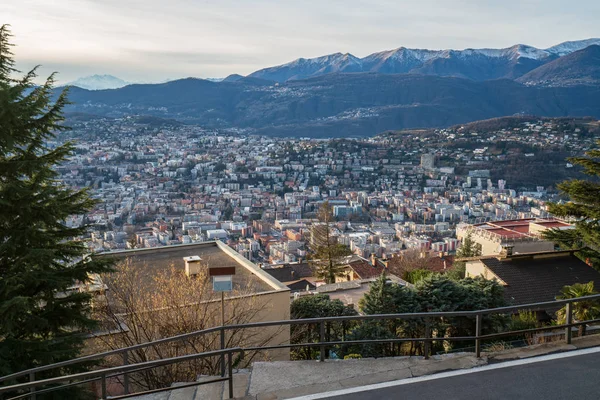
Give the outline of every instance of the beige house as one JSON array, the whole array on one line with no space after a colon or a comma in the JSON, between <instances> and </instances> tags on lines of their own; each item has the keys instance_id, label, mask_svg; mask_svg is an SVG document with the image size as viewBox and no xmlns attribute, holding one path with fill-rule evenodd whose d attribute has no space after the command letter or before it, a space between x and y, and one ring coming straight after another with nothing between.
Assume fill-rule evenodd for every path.
<instances>
[{"instance_id":1,"label":"beige house","mask_svg":"<svg viewBox=\"0 0 600 400\"><path fill-rule=\"evenodd\" d=\"M172 271L183 276L193 275L203 273L204 278L208 275L206 269L216 267L235 271L232 280L234 292L224 292L224 309L226 315L231 315L236 310L250 303L261 305L257 312L253 312L250 320L245 322L256 322L286 320L290 318L290 289L225 244L219 241L197 243L145 249L137 249L99 254L98 257L110 257L117 260L117 267L124 263L140 272L140 285L148 284L149 290L148 296L161 291L161 286L152 286L153 277L161 271ZM253 334L259 346L277 345L290 342L289 325L285 330L280 327L269 327L261 328L261 334ZM213 293L208 301L206 296L198 296L199 301L209 304L213 316L220 316L221 302L220 293ZM270 359L284 360L289 359L289 349L277 349L268 354ZM192 327L191 331L208 328L206 322L199 323L197 327ZM107 280L107 299L111 296L111 282ZM167 313L170 309L150 310L155 313ZM220 325L219 318L215 317L210 324ZM264 342L264 337L268 337L268 343ZM212 285L207 286L212 292ZM177 332L182 334L187 332Z\"/></svg>"},{"instance_id":2,"label":"beige house","mask_svg":"<svg viewBox=\"0 0 600 400\"><path fill-rule=\"evenodd\" d=\"M521 219L517 220L497 221L471 225L467 224L463 224L458 226L456 231L458 239L462 240L470 233L473 241L481 246L482 255L497 255L502 253L506 248L514 254L553 251L555 247L553 243L542 238L541 235L546 229L573 229L572 225L560 220L554 219Z\"/></svg>"}]
</instances>

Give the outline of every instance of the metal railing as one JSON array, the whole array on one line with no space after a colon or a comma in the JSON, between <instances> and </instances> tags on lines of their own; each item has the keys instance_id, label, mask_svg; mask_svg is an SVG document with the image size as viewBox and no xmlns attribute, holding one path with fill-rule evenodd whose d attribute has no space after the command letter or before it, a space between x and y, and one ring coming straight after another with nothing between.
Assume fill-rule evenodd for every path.
<instances>
[{"instance_id":1,"label":"metal railing","mask_svg":"<svg viewBox=\"0 0 600 400\"><path fill-rule=\"evenodd\" d=\"M473 341L476 357L481 357L482 341L508 336L523 335L564 329L565 341L570 344L572 339L572 328L593 323L599 323L600 319L573 322L573 303L590 300L600 300L600 294L584 297L472 311L436 312L347 316L271 321L221 326L183 334L123 348L38 367L1 377L0 384L29 376L29 382L0 387L0 400L4 393L27 389L31 391L6 400L13 400L29 397L35 400L35 395L97 380L102 381L102 399L106 399L106 379L118 376L123 376L124 395L110 398L116 399L192 386L229 380L229 396L233 397L232 380L233 354L268 350L319 347L319 361L325 361L328 348L335 346L419 342L423 343L423 355L425 359L429 358L432 343L442 341ZM195 382L185 385L129 394L128 374L157 367L207 357L220 357L221 378L204 382ZM423 321L424 337L404 337L380 339L348 340L326 340L326 324L367 321L390 320L415 320ZM319 325L318 342L294 343L249 347L224 348L227 331L244 329L313 324ZM514 331L505 331L487 334L482 333L484 316L496 314L511 314L522 311L556 310L566 305L566 324L539 327ZM131 364L128 363L130 352L151 346L194 338L219 331L221 349L206 352ZM123 366L114 367L35 381L35 375L41 372L102 359L119 354L123 360ZM470 317L475 319L475 335L451 337L453 336L433 337L432 332L432 322L438 318ZM67 382L63 385L37 390L39 386ZM224 372L228 367L228 375ZM228 361L224 362L227 355Z\"/></svg>"},{"instance_id":2,"label":"metal railing","mask_svg":"<svg viewBox=\"0 0 600 400\"><path fill-rule=\"evenodd\" d=\"M227 357L227 373L218 378L206 381L198 381L176 386L130 393L126 389L124 395L110 396L111 399L122 399L147 394L174 390L218 382L228 381L228 390L229 398L233 398L233 354L238 353L243 356L244 351L241 347L226 349L186 355L143 362L73 374L12 385L0 387L0 395L7 393L29 389L30 392L11 397L6 400L15 400L29 397L33 398L37 395L97 381L101 381L101 399L108 399L107 380L119 376L163 366L202 358L215 357ZM35 390L41 386L46 386L64 382L68 383L58 386L54 386L40 390ZM80 359L70 360L76 362ZM35 373L31 372L30 376Z\"/></svg>"}]
</instances>

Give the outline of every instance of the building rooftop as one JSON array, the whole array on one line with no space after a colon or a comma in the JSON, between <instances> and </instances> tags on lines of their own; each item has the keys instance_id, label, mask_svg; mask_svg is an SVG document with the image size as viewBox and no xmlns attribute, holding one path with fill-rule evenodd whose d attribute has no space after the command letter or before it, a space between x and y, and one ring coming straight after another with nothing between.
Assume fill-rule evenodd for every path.
<instances>
[{"instance_id":1,"label":"building rooftop","mask_svg":"<svg viewBox=\"0 0 600 400\"><path fill-rule=\"evenodd\" d=\"M586 283L594 280L595 287L600 289L600 273L575 256L570 250L566 252L550 252L521 254L506 258L496 257L481 258L481 262L504 283L504 298L511 304L522 304L542 302L555 300L560 291L564 286L576 283Z\"/></svg>"},{"instance_id":2,"label":"building rooftop","mask_svg":"<svg viewBox=\"0 0 600 400\"><path fill-rule=\"evenodd\" d=\"M518 239L537 238L541 232L547 229L569 229L573 226L566 222L556 219L537 219L532 218L526 219L510 220L487 222L470 226L476 230L494 235L500 238Z\"/></svg>"},{"instance_id":3,"label":"building rooftop","mask_svg":"<svg viewBox=\"0 0 600 400\"><path fill-rule=\"evenodd\" d=\"M233 288L263 292L277 290L288 290L287 287L263 271L257 266L226 245L219 241L211 241L199 243L169 246L155 248L120 251L98 254L102 257L112 257L120 261L130 262L133 267L144 269L148 278L148 282L152 282L152 277L159 271L169 271L172 266L184 273L185 267L184 258L191 259L198 257L208 266L229 267L235 267L235 274L233 278Z\"/></svg>"}]
</instances>

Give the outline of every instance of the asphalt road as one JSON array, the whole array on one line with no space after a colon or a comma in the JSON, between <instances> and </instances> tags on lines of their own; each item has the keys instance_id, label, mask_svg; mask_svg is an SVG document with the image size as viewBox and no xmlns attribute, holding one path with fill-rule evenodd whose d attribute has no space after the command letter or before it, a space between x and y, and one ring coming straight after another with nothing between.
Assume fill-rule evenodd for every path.
<instances>
[{"instance_id":1,"label":"asphalt road","mask_svg":"<svg viewBox=\"0 0 600 400\"><path fill-rule=\"evenodd\" d=\"M414 400L440 399L447 400L494 400L498 399L521 400L551 400L574 399L579 400L600 399L600 354L595 353L529 364L509 367L407 384L332 397L328 399L361 400L381 400L385 399Z\"/></svg>"}]
</instances>

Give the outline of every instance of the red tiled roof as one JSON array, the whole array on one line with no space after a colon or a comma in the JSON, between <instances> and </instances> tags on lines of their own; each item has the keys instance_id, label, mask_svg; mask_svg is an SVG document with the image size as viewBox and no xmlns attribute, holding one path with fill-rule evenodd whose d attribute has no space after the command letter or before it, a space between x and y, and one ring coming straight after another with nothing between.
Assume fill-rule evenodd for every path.
<instances>
[{"instance_id":1,"label":"red tiled roof","mask_svg":"<svg viewBox=\"0 0 600 400\"><path fill-rule=\"evenodd\" d=\"M364 260L357 260L349 263L348 266L358 275L360 279L368 279L377 277L383 273L384 268L378 265L377 266L373 266L368 262Z\"/></svg>"},{"instance_id":2,"label":"red tiled roof","mask_svg":"<svg viewBox=\"0 0 600 400\"><path fill-rule=\"evenodd\" d=\"M428 270L436 272L442 272L446 271L452 267L454 262L454 256L447 256L441 257L435 256L437 257L432 257L427 260Z\"/></svg>"}]
</instances>

